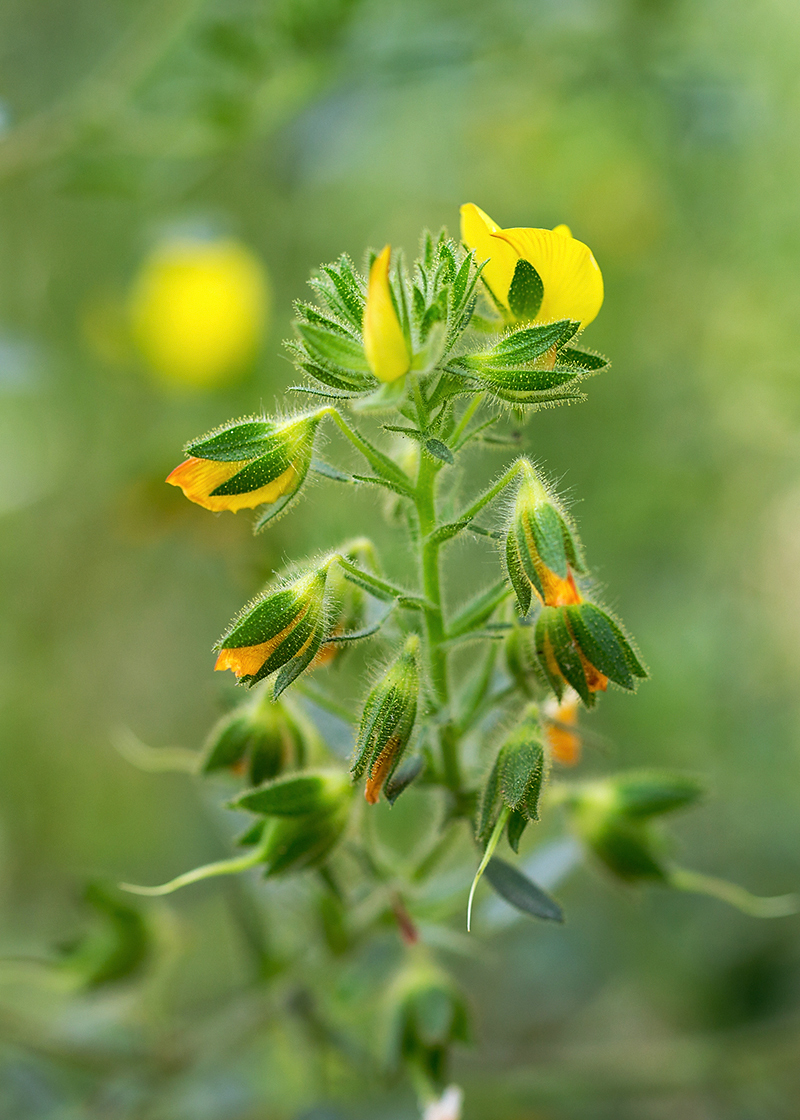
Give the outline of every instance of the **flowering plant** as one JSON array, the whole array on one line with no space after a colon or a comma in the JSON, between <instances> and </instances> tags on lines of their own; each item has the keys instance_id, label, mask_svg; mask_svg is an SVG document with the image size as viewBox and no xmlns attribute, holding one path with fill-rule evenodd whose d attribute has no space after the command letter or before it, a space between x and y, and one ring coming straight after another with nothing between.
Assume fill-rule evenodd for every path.
<instances>
[{"instance_id":1,"label":"flowering plant","mask_svg":"<svg viewBox=\"0 0 800 1120\"><path fill-rule=\"evenodd\" d=\"M503 838L516 854L529 825L557 813L591 856L616 878L710 893L759 916L789 912L794 899L756 899L741 888L676 867L665 851L658 818L697 801L703 786L693 775L641 770L587 782L563 777L582 754L578 710L591 708L611 685L632 693L648 672L629 632L601 599L570 511L538 464L519 454L476 494L464 499L463 453L468 446L505 447L504 426L542 408L584 400L584 382L609 364L581 340L603 303L603 278L592 252L567 229L501 229L477 206L462 207L462 242L426 234L412 270L388 246L370 258L365 276L344 256L311 279L316 302L297 303L296 336L287 347L303 382L293 389L316 406L279 417L249 416L188 442L186 459L168 477L189 499L212 511L257 509L255 529L260 532L302 496L310 476L324 475L349 491L371 487L388 495L414 558L399 584L385 577L373 542L360 537L293 566L240 611L218 643L217 670L232 670L241 685L257 690L213 729L201 767L206 774L228 769L250 778L230 804L251 816L237 856L189 872L158 888L127 887L142 894L164 894L200 879L261 866L267 877L316 870L323 889L362 934L392 914L408 954L389 992L389 1058L407 1069L429 1115L460 1098L446 1087L450 1045L469 1039L467 1003L434 957L420 924L432 908L437 873L468 835L478 846L455 851L461 886L453 908L465 910L468 930L480 876L509 904L539 920L562 921L561 905L516 864L495 854ZM443 811L432 846L413 865L387 866L374 846L371 817L380 798L393 803L413 784L438 791ZM496 574L473 599L450 611L443 595L446 550L467 533L496 545ZM337 664L349 646L380 639L392 650L364 689L360 710L344 708L317 675L323 665ZM320 431L333 424L365 464L356 472L318 457ZM349 721L354 732L349 774L327 743L320 712Z\"/></svg>"}]
</instances>

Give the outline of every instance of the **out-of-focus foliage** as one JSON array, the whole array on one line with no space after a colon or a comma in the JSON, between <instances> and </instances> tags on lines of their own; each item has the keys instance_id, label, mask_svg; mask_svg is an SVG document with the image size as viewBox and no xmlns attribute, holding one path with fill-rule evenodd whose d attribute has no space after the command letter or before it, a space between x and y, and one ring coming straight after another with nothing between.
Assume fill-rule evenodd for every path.
<instances>
[{"instance_id":1,"label":"out-of-focus foliage","mask_svg":"<svg viewBox=\"0 0 800 1120\"><path fill-rule=\"evenodd\" d=\"M584 542L612 578L653 676L634 702L609 694L584 749L584 770L665 765L707 774L712 797L673 827L695 864L774 894L798 883L800 521L798 344L797 77L800 16L793 5L765 0L732 10L720 0L569 0L565 3L333 0L107 2L7 0L0 8L0 472L2 643L0 1115L43 1118L413 1117L415 1105L386 1074L383 997L403 957L388 891L386 936L366 947L347 926L334 889L311 878L213 882L141 908L149 946L139 971L90 989L50 966L60 946L108 930L80 901L86 879L154 881L228 854L242 815L216 812L227 778L208 799L190 775L142 772L113 750L121 725L151 744L200 749L210 725L231 706L232 693L212 675L211 645L239 604L289 556L377 527L385 503L366 493L343 519L333 482L256 540L244 515L211 517L162 482L184 440L262 401L271 411L295 376L277 349L311 266L369 243L414 246L420 224L457 226L457 203L476 198L501 226L569 224L602 265L607 297L591 341L615 360L581 406L535 416L522 444L584 497L579 512ZM466 1090L466 1118L789 1120L796 1113L800 988L796 919L760 924L692 896L612 891L582 868L558 889L569 922L532 926L495 902L484 906L469 944L455 924L437 948L470 992L475 1031L451 1073ZM164 394L131 343L125 300L153 248L177 229L236 239L265 264L274 290L274 326L242 379L188 395ZM408 790L393 809L377 808L377 842L386 862L421 860L436 826L426 790ZM560 879L573 856L563 845L525 863L543 887ZM359 652L328 668L345 705L358 698ZM468 594L491 546L465 543L457 597ZM406 562L391 526L380 531L397 580ZM346 756L353 743L332 717L327 737ZM435 898L416 916L424 935L437 916Z\"/></svg>"}]
</instances>

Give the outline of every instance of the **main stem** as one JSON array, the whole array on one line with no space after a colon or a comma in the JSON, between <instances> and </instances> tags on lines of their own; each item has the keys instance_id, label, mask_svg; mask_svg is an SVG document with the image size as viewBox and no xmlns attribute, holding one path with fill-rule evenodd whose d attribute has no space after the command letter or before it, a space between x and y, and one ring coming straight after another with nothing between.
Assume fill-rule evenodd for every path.
<instances>
[{"instance_id":1,"label":"main stem","mask_svg":"<svg viewBox=\"0 0 800 1120\"><path fill-rule=\"evenodd\" d=\"M436 528L435 488L438 471L434 459L423 450L420 455L420 461L415 498L419 527L420 563L424 596L430 605L425 611L425 620L431 676L434 691L439 704L445 707L449 701L446 654L442 646L445 636L443 617L439 563L439 543L429 539Z\"/></svg>"},{"instance_id":2,"label":"main stem","mask_svg":"<svg viewBox=\"0 0 800 1120\"><path fill-rule=\"evenodd\" d=\"M430 455L421 449L415 499L419 528L420 563L424 596L430 605L425 611L426 636L432 686L439 706L446 709L449 704L449 685L447 671L447 653L444 647L445 633L442 605L439 559L440 542L429 539L437 526L435 503L435 490L439 467ZM460 793L461 781L457 745L457 735L454 726L448 721L440 727L440 743L445 784L456 794Z\"/></svg>"}]
</instances>

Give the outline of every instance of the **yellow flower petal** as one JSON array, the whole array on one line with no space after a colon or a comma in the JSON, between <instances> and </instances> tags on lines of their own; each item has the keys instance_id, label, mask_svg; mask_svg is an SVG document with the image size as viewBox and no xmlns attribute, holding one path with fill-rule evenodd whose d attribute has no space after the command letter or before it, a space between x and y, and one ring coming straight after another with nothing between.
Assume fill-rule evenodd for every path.
<instances>
[{"instance_id":1,"label":"yellow flower petal","mask_svg":"<svg viewBox=\"0 0 800 1120\"><path fill-rule=\"evenodd\" d=\"M515 228L499 230L491 235L493 240L506 244L520 257L528 261L538 272L544 286L544 297L534 322L550 322L565 318L578 320L583 328L596 317L602 305L604 293L602 275L593 254L585 244L567 235L567 227L558 227L554 230L530 228Z\"/></svg>"},{"instance_id":2,"label":"yellow flower petal","mask_svg":"<svg viewBox=\"0 0 800 1120\"><path fill-rule=\"evenodd\" d=\"M166 479L167 483L181 488L187 498L206 509L216 512L227 510L232 512L274 502L293 488L297 477L297 471L292 465L273 481L253 491L237 494L211 496L212 491L221 486L246 466L247 461L222 462L190 457L173 470Z\"/></svg>"},{"instance_id":3,"label":"yellow flower petal","mask_svg":"<svg viewBox=\"0 0 800 1120\"><path fill-rule=\"evenodd\" d=\"M411 362L408 347L391 296L389 281L389 269L391 248L388 244L373 262L370 272L363 327L364 345L367 360L374 376L382 382L392 382L408 372Z\"/></svg>"},{"instance_id":4,"label":"yellow flower petal","mask_svg":"<svg viewBox=\"0 0 800 1120\"><path fill-rule=\"evenodd\" d=\"M507 308L509 290L519 255L513 248L492 235L500 232L500 227L482 210L474 204L466 204L461 206L461 239L467 247L475 250L477 263L487 262L482 272L482 277L499 303Z\"/></svg>"}]
</instances>

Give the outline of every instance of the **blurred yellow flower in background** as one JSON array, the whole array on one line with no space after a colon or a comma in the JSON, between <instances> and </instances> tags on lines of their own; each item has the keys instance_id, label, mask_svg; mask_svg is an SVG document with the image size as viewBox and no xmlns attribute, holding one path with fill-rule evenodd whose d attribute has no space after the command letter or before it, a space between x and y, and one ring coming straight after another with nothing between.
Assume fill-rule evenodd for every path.
<instances>
[{"instance_id":1,"label":"blurred yellow flower in background","mask_svg":"<svg viewBox=\"0 0 800 1120\"><path fill-rule=\"evenodd\" d=\"M569 226L561 225L552 230L535 228L516 228L502 229L479 207L471 203L461 206L461 233L464 244L475 251L477 263L487 261L481 275L498 304L517 320L538 323L567 319L579 321L584 328L596 317L603 303L604 291L602 274L590 249L572 236ZM515 283L519 288L523 307L534 294L527 291L526 277L517 268L524 261L533 269L541 284L538 290L538 299L529 304L531 312L515 309Z\"/></svg>"},{"instance_id":2,"label":"blurred yellow flower in background","mask_svg":"<svg viewBox=\"0 0 800 1120\"><path fill-rule=\"evenodd\" d=\"M159 245L144 262L132 287L129 304L130 327L135 344L154 374L167 385L205 391L226 385L243 375L264 337L269 309L268 277L261 261L243 244L233 239L174 238Z\"/></svg>"}]
</instances>

